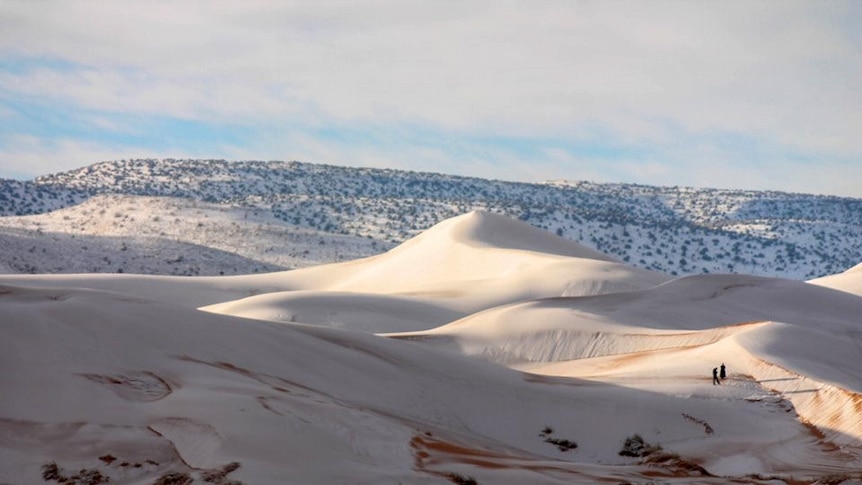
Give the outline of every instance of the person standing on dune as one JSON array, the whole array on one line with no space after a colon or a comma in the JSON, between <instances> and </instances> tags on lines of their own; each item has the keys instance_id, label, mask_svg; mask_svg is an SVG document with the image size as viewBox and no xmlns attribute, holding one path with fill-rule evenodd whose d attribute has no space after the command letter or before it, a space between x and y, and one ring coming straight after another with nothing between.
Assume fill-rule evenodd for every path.
<instances>
[{"instance_id":1,"label":"person standing on dune","mask_svg":"<svg viewBox=\"0 0 862 485\"><path fill-rule=\"evenodd\" d=\"M725 379L727 375L726 372L726 368L724 363L723 362L720 366L720 371L719 376L721 380L724 380Z\"/></svg>"},{"instance_id":2,"label":"person standing on dune","mask_svg":"<svg viewBox=\"0 0 862 485\"><path fill-rule=\"evenodd\" d=\"M718 376L718 368L713 368L712 372L713 376L713 385L717 385L716 384L720 385L721 383Z\"/></svg>"}]
</instances>

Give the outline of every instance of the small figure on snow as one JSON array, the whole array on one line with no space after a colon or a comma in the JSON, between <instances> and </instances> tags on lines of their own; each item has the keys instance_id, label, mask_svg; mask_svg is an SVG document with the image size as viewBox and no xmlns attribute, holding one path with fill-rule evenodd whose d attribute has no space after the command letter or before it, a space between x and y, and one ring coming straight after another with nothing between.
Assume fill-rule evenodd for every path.
<instances>
[{"instance_id":1,"label":"small figure on snow","mask_svg":"<svg viewBox=\"0 0 862 485\"><path fill-rule=\"evenodd\" d=\"M725 379L727 375L726 372L726 368L724 363L723 362L720 366L720 371L719 376L721 380L724 380Z\"/></svg>"},{"instance_id":2,"label":"small figure on snow","mask_svg":"<svg viewBox=\"0 0 862 485\"><path fill-rule=\"evenodd\" d=\"M716 384L720 385L721 383L718 376L718 368L713 368L712 372L713 376L713 385L717 385Z\"/></svg>"}]
</instances>

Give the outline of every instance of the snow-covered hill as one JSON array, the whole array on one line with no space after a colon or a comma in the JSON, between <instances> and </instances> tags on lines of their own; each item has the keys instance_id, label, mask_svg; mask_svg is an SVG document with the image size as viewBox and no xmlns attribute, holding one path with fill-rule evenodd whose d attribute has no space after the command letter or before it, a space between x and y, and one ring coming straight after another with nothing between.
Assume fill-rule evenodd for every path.
<instances>
[{"instance_id":1,"label":"snow-covered hill","mask_svg":"<svg viewBox=\"0 0 862 485\"><path fill-rule=\"evenodd\" d=\"M117 195L96 195L79 204L39 215L0 218L0 255L0 273L102 273L125 272L176 275L215 275L265 272L346 260L377 253L391 245L366 238L335 234L309 228L290 225L273 218L269 212L257 209L214 204L179 198Z\"/></svg>"},{"instance_id":2,"label":"snow-covered hill","mask_svg":"<svg viewBox=\"0 0 862 485\"><path fill-rule=\"evenodd\" d=\"M808 280L846 270L862 260L862 200L801 194L572 182L529 184L382 169L351 168L293 162L239 162L167 159L106 162L67 172L43 176L31 182L0 181L0 215L21 217L0 217L0 233L36 238L49 235L34 251L46 250L41 260L4 251L4 270L16 272L144 271L172 274L236 274L279 268L294 268L379 254L446 219L478 209L508 216L583 244L631 265L672 275L738 273ZM113 252L102 254L111 264L76 260L77 250L63 251L64 245L45 242L66 235L118 237L98 247L110 252L110 246L134 246L138 235L155 236L146 243L156 244L158 239L225 250L247 260L211 265L160 264L142 265Z\"/></svg>"},{"instance_id":3,"label":"snow-covered hill","mask_svg":"<svg viewBox=\"0 0 862 485\"><path fill-rule=\"evenodd\" d=\"M857 361L862 344L862 298L851 293L791 280L745 275L699 275L671 279L665 274L638 268L516 220L485 212L472 212L440 223L388 252L360 259L266 274L198 277L122 274L0 275L0 483L29 485L50 483L142 485L331 483L490 484L652 483L697 484L848 484L862 481L862 371ZM728 377L714 384L710 370L726 362Z\"/></svg>"}]
</instances>

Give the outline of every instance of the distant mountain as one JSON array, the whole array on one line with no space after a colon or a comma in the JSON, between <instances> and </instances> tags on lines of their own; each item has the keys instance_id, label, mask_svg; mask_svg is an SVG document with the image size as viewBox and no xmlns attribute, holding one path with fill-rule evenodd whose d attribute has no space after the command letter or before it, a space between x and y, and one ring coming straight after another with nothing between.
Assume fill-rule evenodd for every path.
<instances>
[{"instance_id":1,"label":"distant mountain","mask_svg":"<svg viewBox=\"0 0 862 485\"><path fill-rule=\"evenodd\" d=\"M146 272L176 274L231 274L289 268L353 259L383 252L442 221L475 210L507 215L581 244L636 267L677 275L731 273L809 279L840 272L862 262L862 199L776 192L704 189L564 181L532 184L385 169L353 168L293 162L153 159L106 162L25 182L0 179L0 216L0 229L0 236L15 242L0 249L0 272ZM170 242L178 254L156 266L122 256L141 252L137 245L158 247L159 241ZM197 257L197 250L206 248L233 254L233 258ZM84 258L75 246L99 247L99 258ZM101 243L80 243L81 238L101 238ZM136 215L118 207L135 207Z\"/></svg>"}]
</instances>

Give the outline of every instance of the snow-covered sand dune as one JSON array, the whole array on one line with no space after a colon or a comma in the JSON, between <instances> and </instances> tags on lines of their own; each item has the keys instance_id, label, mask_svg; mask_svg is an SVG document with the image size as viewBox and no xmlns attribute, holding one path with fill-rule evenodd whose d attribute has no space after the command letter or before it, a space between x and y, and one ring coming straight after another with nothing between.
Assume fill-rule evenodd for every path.
<instances>
[{"instance_id":1,"label":"snow-covered sand dune","mask_svg":"<svg viewBox=\"0 0 862 485\"><path fill-rule=\"evenodd\" d=\"M111 483L152 484L172 473L186 474L197 483L472 483L728 483L812 483L823 477L862 478L862 366L862 328L854 319L862 310L862 297L799 282L741 276L704 276L676 279L631 268L570 242L492 214L472 213L445 222L388 253L357 261L264 275L203 278L148 277L128 275L5 276L0 279L0 483L35 484L83 473L110 477ZM725 360L731 375L719 386L711 383L710 370ZM624 444L636 434L647 443L645 447Z\"/></svg>"},{"instance_id":2,"label":"snow-covered sand dune","mask_svg":"<svg viewBox=\"0 0 862 485\"><path fill-rule=\"evenodd\" d=\"M291 291L270 293L229 302L202 307L204 311L278 322L292 322L348 329L373 333L429 329L462 318L465 314L435 303L433 299L402 296L332 291Z\"/></svg>"},{"instance_id":3,"label":"snow-covered sand dune","mask_svg":"<svg viewBox=\"0 0 862 485\"><path fill-rule=\"evenodd\" d=\"M809 281L810 283L847 292L862 296L862 262L842 273L837 274L815 279Z\"/></svg>"},{"instance_id":4,"label":"snow-covered sand dune","mask_svg":"<svg viewBox=\"0 0 862 485\"><path fill-rule=\"evenodd\" d=\"M358 260L267 274L224 277L177 277L109 274L101 275L0 275L0 283L40 286L85 287L127 293L195 308L260 294L281 291L338 291L433 299L437 305L466 314L506 303L553 296L589 295L645 288L668 280L669 276L624 265L581 245L503 216L475 211L443 222L387 253Z\"/></svg>"},{"instance_id":5,"label":"snow-covered sand dune","mask_svg":"<svg viewBox=\"0 0 862 485\"><path fill-rule=\"evenodd\" d=\"M650 355L647 366L639 359L639 367L613 368L601 375L659 376L663 379L687 378L697 374L710 378L710 370L724 360L734 371L756 380L775 379L775 373L794 383L777 385L796 406L804 419L848 436L862 436L862 372L856 363L862 353L862 326L857 319L862 312L862 297L795 281L739 275L706 275L681 278L646 290L587 297L554 298L514 304L485 311L432 330L388 335L483 358L536 373L588 377L589 359L617 356ZM692 358L692 349L696 349L707 358Z\"/></svg>"},{"instance_id":6,"label":"snow-covered sand dune","mask_svg":"<svg viewBox=\"0 0 862 485\"><path fill-rule=\"evenodd\" d=\"M676 336L693 334L696 330L710 330L710 334L721 335L720 327L737 325L755 321L773 320L796 324L853 339L862 338L862 329L856 317L862 313L862 298L847 293L796 281L740 275L701 275L681 278L643 290L591 296L546 298L497 307L429 331L398 335L402 337L433 337L437 340L481 341L486 339L491 346L497 341L537 336L548 333L571 332L588 336L598 332L662 335L668 333ZM595 355L577 353L554 356L546 355L547 349L526 347L517 353L526 361L546 361L590 357ZM597 350L602 353L622 353L644 349L624 346ZM649 345L634 337L632 345ZM619 340L613 339L608 344L620 344ZM684 343L683 339L671 346L678 346Z\"/></svg>"}]
</instances>

